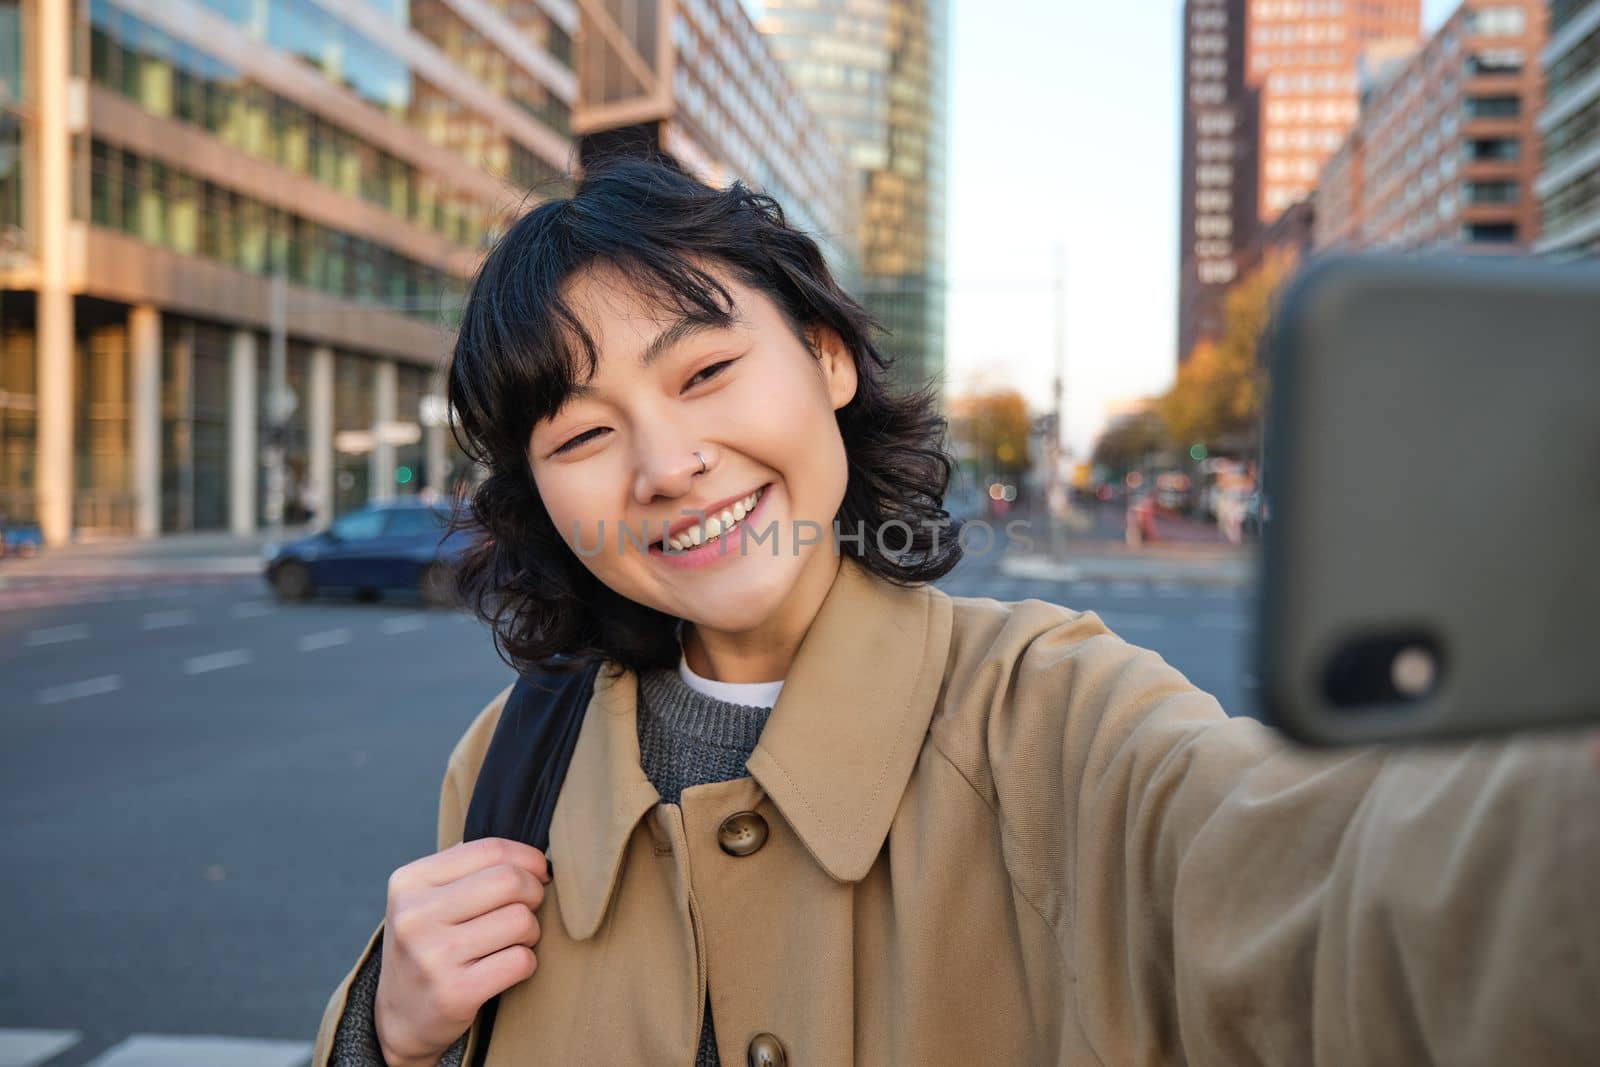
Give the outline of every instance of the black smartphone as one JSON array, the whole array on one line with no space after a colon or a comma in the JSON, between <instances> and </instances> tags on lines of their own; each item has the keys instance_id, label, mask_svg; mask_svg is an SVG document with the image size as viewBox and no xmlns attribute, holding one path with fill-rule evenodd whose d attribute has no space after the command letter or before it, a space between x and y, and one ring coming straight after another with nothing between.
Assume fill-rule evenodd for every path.
<instances>
[{"instance_id":1,"label":"black smartphone","mask_svg":"<svg viewBox=\"0 0 1600 1067\"><path fill-rule=\"evenodd\" d=\"M1600 260L1559 263L1531 259L1364 255L1317 260L1289 285L1263 348L1271 381L1263 472L1270 517L1263 530L1261 590L1257 601L1255 667L1267 718L1299 741L1320 745L1456 737L1600 720L1600 356Z\"/></svg>"}]
</instances>

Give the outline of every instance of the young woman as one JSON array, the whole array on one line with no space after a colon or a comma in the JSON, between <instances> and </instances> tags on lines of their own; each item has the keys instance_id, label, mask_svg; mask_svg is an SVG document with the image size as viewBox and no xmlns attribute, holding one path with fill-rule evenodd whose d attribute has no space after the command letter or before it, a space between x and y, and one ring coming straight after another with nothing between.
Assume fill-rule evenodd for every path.
<instances>
[{"instance_id":1,"label":"young woman","mask_svg":"<svg viewBox=\"0 0 1600 1067\"><path fill-rule=\"evenodd\" d=\"M549 854L498 837L462 843L464 814L507 693L484 708L450 756L441 796L437 852L393 872L385 919L327 1007L313 1063L414 1067L485 1054L487 1065L871 1065L1576 1063L1600 1045L1599 779L1578 747L1547 740L1416 753L1301 754L1256 722L1231 718L1156 655L1123 643L1094 615L1042 602L950 597L932 585L961 555L940 505L951 471L929 395L890 396L867 314L836 285L814 243L788 225L778 204L743 187L709 188L664 161L614 163L517 222L484 263L454 349L449 391L466 443L489 470L471 505L485 536L462 581L514 665L603 661L553 817ZM500 993L492 1041L478 1049L474 1014Z\"/></svg>"}]
</instances>

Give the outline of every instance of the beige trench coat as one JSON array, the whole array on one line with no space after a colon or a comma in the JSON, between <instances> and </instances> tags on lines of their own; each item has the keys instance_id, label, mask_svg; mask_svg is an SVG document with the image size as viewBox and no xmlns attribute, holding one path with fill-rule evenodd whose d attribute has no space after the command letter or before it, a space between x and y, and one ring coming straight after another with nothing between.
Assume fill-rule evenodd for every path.
<instances>
[{"instance_id":1,"label":"beige trench coat","mask_svg":"<svg viewBox=\"0 0 1600 1067\"><path fill-rule=\"evenodd\" d=\"M1035 600L1005 603L883 583L847 557L801 648L743 779L686 789L680 805L663 805L639 767L634 674L599 680L554 817L537 973L502 996L487 1067L693 1064L708 984L721 1063L744 1064L753 1041L774 1041L788 1067L1148 1064L1593 1064L1600 1031L1600 778L1571 736L1413 752L1301 753L1255 721L1231 718L1155 654L1123 643L1095 616ZM473 722L450 757L439 810L438 848L455 844L505 693ZM761 848L724 851L726 819L753 811L769 831ZM312 1064L323 1067L358 962L329 1001Z\"/></svg>"}]
</instances>

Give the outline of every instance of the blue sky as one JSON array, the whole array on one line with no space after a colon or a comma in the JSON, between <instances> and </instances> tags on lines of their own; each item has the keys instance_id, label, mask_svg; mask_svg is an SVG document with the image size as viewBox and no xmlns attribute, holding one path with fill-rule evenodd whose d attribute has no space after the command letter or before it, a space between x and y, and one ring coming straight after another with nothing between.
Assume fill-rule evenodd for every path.
<instances>
[{"instance_id":1,"label":"blue sky","mask_svg":"<svg viewBox=\"0 0 1600 1067\"><path fill-rule=\"evenodd\" d=\"M1181 0L951 0L951 45L947 372L949 391L1010 387L1020 389L1037 411L1050 409L1055 345L1054 247L1065 246L1066 426L1069 446L1086 452L1112 404L1163 390L1175 371L1175 310L1179 133ZM1436 27L1455 9L1458 0L1425 0L1425 25Z\"/></svg>"}]
</instances>

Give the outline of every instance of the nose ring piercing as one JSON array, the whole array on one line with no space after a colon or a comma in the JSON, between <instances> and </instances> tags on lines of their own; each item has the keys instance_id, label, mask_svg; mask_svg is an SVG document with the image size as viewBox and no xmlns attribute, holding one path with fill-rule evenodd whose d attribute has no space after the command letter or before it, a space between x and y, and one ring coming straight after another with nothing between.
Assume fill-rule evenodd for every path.
<instances>
[{"instance_id":1,"label":"nose ring piercing","mask_svg":"<svg viewBox=\"0 0 1600 1067\"><path fill-rule=\"evenodd\" d=\"M707 469L706 461L700 451L697 450L692 453L697 457L701 465L701 469L699 473L704 474Z\"/></svg>"}]
</instances>

